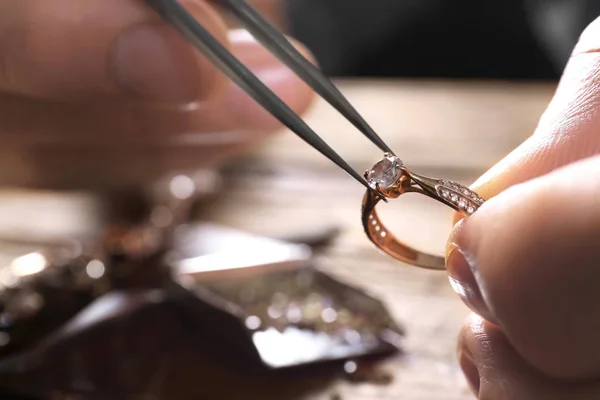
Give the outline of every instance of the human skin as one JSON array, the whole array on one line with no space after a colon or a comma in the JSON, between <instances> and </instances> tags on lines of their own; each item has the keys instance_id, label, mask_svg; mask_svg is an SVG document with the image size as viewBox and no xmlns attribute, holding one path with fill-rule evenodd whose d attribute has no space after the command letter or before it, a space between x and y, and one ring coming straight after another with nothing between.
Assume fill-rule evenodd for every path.
<instances>
[{"instance_id":1,"label":"human skin","mask_svg":"<svg viewBox=\"0 0 600 400\"><path fill-rule=\"evenodd\" d=\"M194 51L139 0L0 0L0 182L23 186L53 188L145 184L164 171L212 165L254 146L280 126L238 89L227 82L201 55ZM463 326L458 344L460 364L479 399L569 399L600 399L600 245L600 157L594 157L600 151L600 21L595 21L582 36L553 99L535 131L527 141L477 181L473 188L490 200L472 216L458 223L448 244L448 273L454 286L474 312ZM242 31L228 32L215 9L201 0L183 1L193 14L300 114L306 110L314 96L311 91ZM267 3L267 8L276 15L279 11Z\"/></svg>"},{"instance_id":2,"label":"human skin","mask_svg":"<svg viewBox=\"0 0 600 400\"><path fill-rule=\"evenodd\" d=\"M553 98L532 136L478 180L472 187L488 200L475 214L457 224L449 241L447 266L451 282L466 303L474 312L466 321L461 331L458 346L459 361L475 393L485 400L508 399L580 400L600 398L600 155L600 18L586 29L575 49Z\"/></svg>"},{"instance_id":3,"label":"human skin","mask_svg":"<svg viewBox=\"0 0 600 400\"><path fill-rule=\"evenodd\" d=\"M0 174L0 181L5 185L57 189L101 189L114 186L144 185L166 172L199 168L224 161L255 146L281 126L235 85L231 83L140 0L0 0ZM212 5L202 0L185 0L181 3L207 28L296 112L304 113L314 97L313 92L243 30L227 30L224 21Z\"/></svg>"}]
</instances>

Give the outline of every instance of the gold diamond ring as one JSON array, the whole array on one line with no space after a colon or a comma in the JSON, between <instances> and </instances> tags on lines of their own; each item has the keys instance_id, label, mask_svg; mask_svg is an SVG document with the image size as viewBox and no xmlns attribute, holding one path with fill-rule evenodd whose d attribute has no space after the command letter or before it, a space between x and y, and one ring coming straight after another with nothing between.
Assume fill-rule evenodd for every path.
<instances>
[{"instance_id":1,"label":"gold diamond ring","mask_svg":"<svg viewBox=\"0 0 600 400\"><path fill-rule=\"evenodd\" d=\"M410 192L423 194L440 202L467 216L471 215L484 203L484 199L471 189L457 183L446 180L434 179L421 176L410 171L399 158L393 155L386 153L383 158L365 173L365 177L370 186L377 191L367 190L363 200L362 209L362 221L365 232L371 241L381 250L394 258L409 264L423 268L439 270L445 269L445 257L425 253L411 248L394 237L381 222L375 209L381 198L378 194L386 198L397 198L402 194Z\"/></svg>"}]
</instances>

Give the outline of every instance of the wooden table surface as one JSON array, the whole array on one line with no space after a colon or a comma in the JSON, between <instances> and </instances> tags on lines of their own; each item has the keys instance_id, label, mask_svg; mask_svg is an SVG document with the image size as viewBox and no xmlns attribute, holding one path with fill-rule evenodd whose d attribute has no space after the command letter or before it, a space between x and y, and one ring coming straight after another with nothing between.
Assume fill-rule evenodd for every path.
<instances>
[{"instance_id":1,"label":"wooden table surface","mask_svg":"<svg viewBox=\"0 0 600 400\"><path fill-rule=\"evenodd\" d=\"M343 233L318 261L322 268L346 281L366 288L384 300L393 315L407 327L406 354L387 362L386 366L395 378L390 385L351 384L341 381L322 391L306 395L305 399L331 399L335 392L343 400L395 399L400 400L471 399L455 359L455 338L468 311L451 290L445 274L412 268L380 254L365 237L360 224L360 206L363 188L291 133L283 131L251 155L234 173L235 186L209 211L210 218L216 222L255 233L278 237L331 225L340 227ZM342 90L356 107L411 169L424 175L447 178L468 184L530 135L553 92L555 86L544 84L473 83L453 83L429 81L349 81L339 83ZM449 210L421 196L404 196L381 208L382 216L396 234L410 243L429 251L442 253L451 226ZM58 220L63 229L76 231L79 220L66 217L80 201L47 194L41 207L38 200L6 192L0 196L0 235L25 235L32 230L50 234ZM307 116L308 122L344 157L359 171L363 171L381 156L380 152L324 102L318 101ZM23 218L23 208L40 213ZM54 207L55 213L47 213L48 207Z\"/></svg>"},{"instance_id":2,"label":"wooden table surface","mask_svg":"<svg viewBox=\"0 0 600 400\"><path fill-rule=\"evenodd\" d=\"M306 397L312 399L328 399L334 389L345 400L392 399L396 400L472 399L455 359L456 336L468 310L454 294L444 273L427 271L407 266L379 253L364 236L360 222L360 206L363 190L358 184L289 132L283 132L258 151L235 179L237 183L231 193L211 212L215 221L264 235L285 236L292 229L303 231L332 224L343 228L343 234L319 261L323 268L346 281L363 286L384 300L393 314L407 329L406 354L389 362L388 368L396 378L389 386L357 385L341 382L333 389ZM517 146L532 133L554 90L554 86L536 84L357 81L340 83L341 89L395 152L413 171L435 177L444 177L468 184ZM451 227L451 211L421 196L406 196L381 207L382 216L398 236L421 248L441 253ZM366 170L382 154L324 102L319 101L306 117L311 126L359 171Z\"/></svg>"}]
</instances>

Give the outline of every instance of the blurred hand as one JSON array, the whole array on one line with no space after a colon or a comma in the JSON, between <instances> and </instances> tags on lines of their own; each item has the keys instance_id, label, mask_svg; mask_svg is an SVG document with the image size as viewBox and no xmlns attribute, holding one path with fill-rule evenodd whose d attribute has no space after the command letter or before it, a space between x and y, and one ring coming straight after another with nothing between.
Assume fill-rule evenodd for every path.
<instances>
[{"instance_id":1,"label":"blurred hand","mask_svg":"<svg viewBox=\"0 0 600 400\"><path fill-rule=\"evenodd\" d=\"M0 0L0 183L23 186L59 188L82 188L142 184L168 171L196 168L215 163L249 148L279 127L278 123L239 89L229 82L202 56L182 39L140 0ZM182 0L182 4L208 29L299 114L310 105L313 92L243 31L229 31L215 10L204 0Z\"/></svg>"},{"instance_id":2,"label":"blurred hand","mask_svg":"<svg viewBox=\"0 0 600 400\"><path fill-rule=\"evenodd\" d=\"M459 362L479 399L544 400L568 399L575 400L600 398L600 159L600 151L600 20L596 20L582 35L553 99L534 134L522 145L482 177L474 186L485 198L492 198L471 217L458 223L449 244L447 266L453 286L474 312L463 327L459 342Z\"/></svg>"}]
</instances>

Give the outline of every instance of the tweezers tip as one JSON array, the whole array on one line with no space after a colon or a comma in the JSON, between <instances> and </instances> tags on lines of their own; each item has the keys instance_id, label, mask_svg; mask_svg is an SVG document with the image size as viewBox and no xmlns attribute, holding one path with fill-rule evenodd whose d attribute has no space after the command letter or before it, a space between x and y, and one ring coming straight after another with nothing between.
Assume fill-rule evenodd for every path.
<instances>
[{"instance_id":1,"label":"tweezers tip","mask_svg":"<svg viewBox=\"0 0 600 400\"><path fill-rule=\"evenodd\" d=\"M369 185L365 182L364 184L371 193L372 193L381 200L385 202L386 203L388 203L388 199L380 192Z\"/></svg>"}]
</instances>

